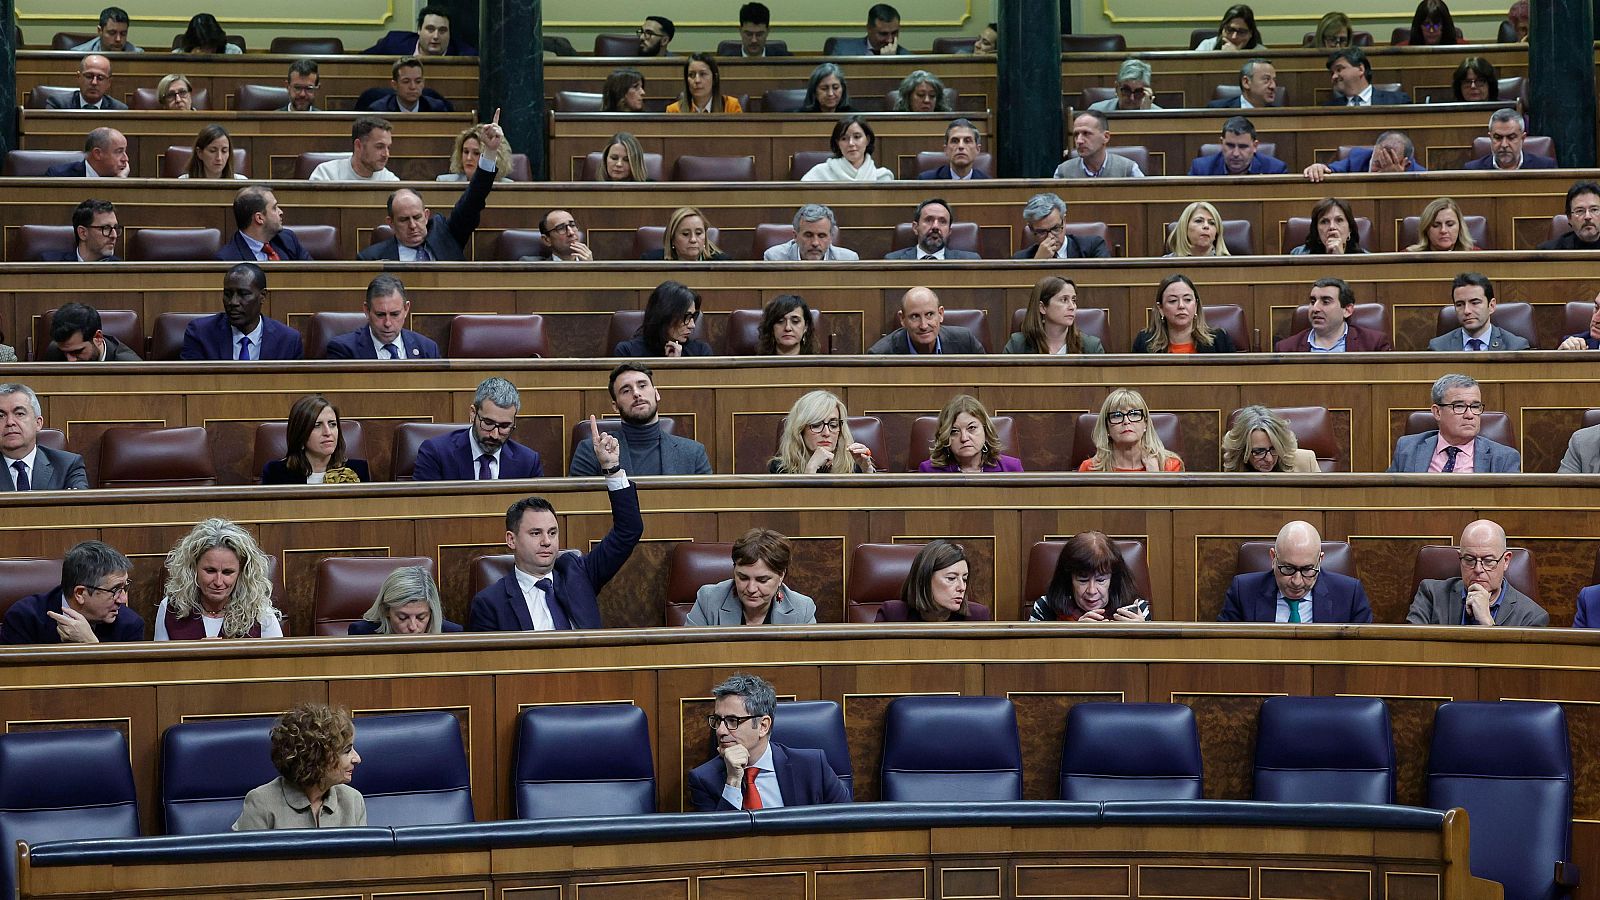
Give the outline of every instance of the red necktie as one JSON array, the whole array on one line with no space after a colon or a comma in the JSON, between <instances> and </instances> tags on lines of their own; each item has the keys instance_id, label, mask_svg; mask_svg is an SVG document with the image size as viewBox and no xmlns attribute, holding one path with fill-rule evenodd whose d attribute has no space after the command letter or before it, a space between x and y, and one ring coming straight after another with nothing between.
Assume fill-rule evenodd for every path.
<instances>
[{"instance_id":1,"label":"red necktie","mask_svg":"<svg viewBox=\"0 0 1600 900\"><path fill-rule=\"evenodd\" d=\"M755 783L759 770L752 766L745 769L745 774L742 795L742 809L747 810L759 809L763 808L761 797Z\"/></svg>"},{"instance_id":2,"label":"red necktie","mask_svg":"<svg viewBox=\"0 0 1600 900\"><path fill-rule=\"evenodd\" d=\"M269 242L262 245L262 251L268 261L277 261L282 258Z\"/></svg>"}]
</instances>

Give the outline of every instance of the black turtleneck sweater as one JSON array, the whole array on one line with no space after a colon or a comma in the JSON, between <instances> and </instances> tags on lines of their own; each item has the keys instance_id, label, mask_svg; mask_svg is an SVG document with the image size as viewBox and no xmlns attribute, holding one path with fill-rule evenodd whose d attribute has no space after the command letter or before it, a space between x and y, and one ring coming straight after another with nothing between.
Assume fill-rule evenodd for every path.
<instances>
[{"instance_id":1,"label":"black turtleneck sweater","mask_svg":"<svg viewBox=\"0 0 1600 900\"><path fill-rule=\"evenodd\" d=\"M620 441L626 445L628 461L626 468L629 475L663 475L662 443L659 420L643 425L637 425L623 420Z\"/></svg>"}]
</instances>

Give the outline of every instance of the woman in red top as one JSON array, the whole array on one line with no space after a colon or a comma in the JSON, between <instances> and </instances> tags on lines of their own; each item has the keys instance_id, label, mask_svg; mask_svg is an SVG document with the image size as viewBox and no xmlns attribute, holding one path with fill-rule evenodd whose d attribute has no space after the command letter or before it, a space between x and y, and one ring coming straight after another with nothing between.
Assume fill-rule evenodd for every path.
<instances>
[{"instance_id":1,"label":"woman in red top","mask_svg":"<svg viewBox=\"0 0 1600 900\"><path fill-rule=\"evenodd\" d=\"M1105 534L1095 531L1078 533L1066 542L1045 595L1036 599L1029 614L1030 621L1140 622L1149 620L1149 604L1147 599L1137 597L1132 573L1117 548Z\"/></svg>"},{"instance_id":2,"label":"woman in red top","mask_svg":"<svg viewBox=\"0 0 1600 900\"><path fill-rule=\"evenodd\" d=\"M1138 333L1132 349L1136 353L1230 353L1238 351L1228 334L1207 324L1203 307L1194 283L1185 275L1175 273L1163 280L1157 289L1155 307L1156 316L1152 328Z\"/></svg>"},{"instance_id":3,"label":"woman in red top","mask_svg":"<svg viewBox=\"0 0 1600 900\"><path fill-rule=\"evenodd\" d=\"M1096 453L1079 465L1079 472L1181 472L1185 469L1181 458L1166 449L1156 432L1150 425L1150 412L1141 394L1134 389L1120 388L1112 391L1103 404L1092 433Z\"/></svg>"}]
</instances>

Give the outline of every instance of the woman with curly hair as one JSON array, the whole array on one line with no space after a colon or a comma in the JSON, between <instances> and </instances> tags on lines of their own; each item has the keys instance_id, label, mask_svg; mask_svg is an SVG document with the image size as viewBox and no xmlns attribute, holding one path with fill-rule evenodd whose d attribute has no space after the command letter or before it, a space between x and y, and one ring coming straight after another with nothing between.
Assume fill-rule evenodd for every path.
<instances>
[{"instance_id":1,"label":"woman with curly hair","mask_svg":"<svg viewBox=\"0 0 1600 900\"><path fill-rule=\"evenodd\" d=\"M803 297L795 294L784 294L775 298L764 307L758 335L758 355L769 356L788 356L811 355L816 353L813 325L814 319L813 312Z\"/></svg>"},{"instance_id":2,"label":"woman with curly hair","mask_svg":"<svg viewBox=\"0 0 1600 900\"><path fill-rule=\"evenodd\" d=\"M894 111L927 113L952 111L942 81L928 71L918 69L910 73L900 84Z\"/></svg>"},{"instance_id":3,"label":"woman with curly hair","mask_svg":"<svg viewBox=\"0 0 1600 900\"><path fill-rule=\"evenodd\" d=\"M280 614L272 605L271 585L267 572L270 558L245 529L230 521L214 517L197 524L166 556L165 596L156 611L156 640L193 640L213 638L282 638Z\"/></svg>"},{"instance_id":4,"label":"woman with curly hair","mask_svg":"<svg viewBox=\"0 0 1600 900\"><path fill-rule=\"evenodd\" d=\"M484 145L488 143L485 125L475 125L459 132L454 141L448 173L436 176L436 182L469 182L476 173ZM502 140L498 149L494 154L499 181L511 181L512 149L509 141Z\"/></svg>"},{"instance_id":5,"label":"woman with curly hair","mask_svg":"<svg viewBox=\"0 0 1600 900\"><path fill-rule=\"evenodd\" d=\"M1023 468L1019 458L1003 454L1004 446L998 436L993 419L979 400L971 395L961 394L952 399L941 412L929 450L929 458L919 463L919 471L975 474L989 472L1022 472Z\"/></svg>"},{"instance_id":6,"label":"woman with curly hair","mask_svg":"<svg viewBox=\"0 0 1600 900\"><path fill-rule=\"evenodd\" d=\"M287 453L284 459L270 461L263 469L261 482L266 485L287 484L358 483L372 481L366 460L347 458L339 411L322 394L310 394L297 400L289 413L286 429Z\"/></svg>"},{"instance_id":7,"label":"woman with curly hair","mask_svg":"<svg viewBox=\"0 0 1600 900\"><path fill-rule=\"evenodd\" d=\"M349 711L318 703L306 703L284 712L270 732L271 759L280 776L250 791L244 799L243 810L231 829L237 831L306 828L354 827L367 825L367 813L363 796L349 784L361 758L354 745L354 725Z\"/></svg>"},{"instance_id":8,"label":"woman with curly hair","mask_svg":"<svg viewBox=\"0 0 1600 900\"><path fill-rule=\"evenodd\" d=\"M800 112L842 113L855 111L849 101L847 81L842 70L836 63L825 62L818 65L811 73Z\"/></svg>"},{"instance_id":9,"label":"woman with curly hair","mask_svg":"<svg viewBox=\"0 0 1600 900\"><path fill-rule=\"evenodd\" d=\"M1262 405L1252 405L1239 410L1235 415L1234 423L1222 438L1223 472L1298 472L1315 473L1321 471L1313 451L1299 448L1295 435L1287 422Z\"/></svg>"}]
</instances>

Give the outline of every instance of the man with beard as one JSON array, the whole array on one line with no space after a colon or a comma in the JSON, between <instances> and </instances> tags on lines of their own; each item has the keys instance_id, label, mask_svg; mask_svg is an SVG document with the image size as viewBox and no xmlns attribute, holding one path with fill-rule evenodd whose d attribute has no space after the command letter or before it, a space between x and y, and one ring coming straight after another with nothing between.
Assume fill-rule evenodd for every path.
<instances>
[{"instance_id":1,"label":"man with beard","mask_svg":"<svg viewBox=\"0 0 1600 900\"><path fill-rule=\"evenodd\" d=\"M1593 181L1580 181L1569 188L1566 198L1568 220L1572 230L1538 246L1539 250L1600 250L1600 185Z\"/></svg>"},{"instance_id":2,"label":"man with beard","mask_svg":"<svg viewBox=\"0 0 1600 900\"><path fill-rule=\"evenodd\" d=\"M950 260L975 260L981 257L975 252L957 249L947 245L953 220L953 213L948 203L941 198L933 198L922 202L917 208L912 223L915 245L892 252L884 258L890 260L914 260L927 261Z\"/></svg>"},{"instance_id":3,"label":"man with beard","mask_svg":"<svg viewBox=\"0 0 1600 900\"><path fill-rule=\"evenodd\" d=\"M540 454L509 439L517 427L516 418L521 406L520 395L515 386L504 378L490 377L481 382L475 394L470 427L424 441L418 449L413 476L414 481L519 479L543 477Z\"/></svg>"},{"instance_id":4,"label":"man with beard","mask_svg":"<svg viewBox=\"0 0 1600 900\"><path fill-rule=\"evenodd\" d=\"M229 269L224 279L222 312L190 321L186 327L179 359L213 361L226 360L249 361L274 360L297 360L303 358L302 344L299 332L282 323L261 314L262 303L269 297L265 272L255 263L243 262Z\"/></svg>"},{"instance_id":5,"label":"man with beard","mask_svg":"<svg viewBox=\"0 0 1600 900\"><path fill-rule=\"evenodd\" d=\"M620 465L632 475L710 475L712 471L704 445L696 441L668 433L661 428L658 411L661 396L653 383L653 372L644 364L631 362L619 365L611 371L608 389L620 420L620 427L615 433L619 439ZM568 475L576 477L602 475L591 438L585 438L577 445Z\"/></svg>"}]
</instances>

